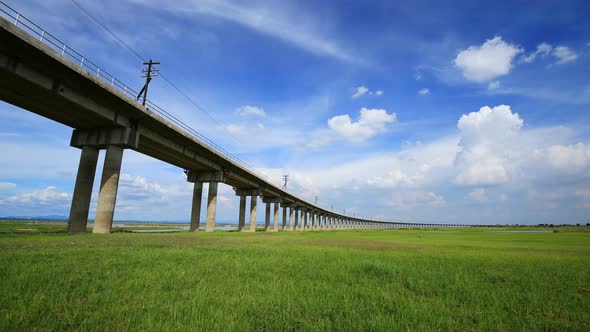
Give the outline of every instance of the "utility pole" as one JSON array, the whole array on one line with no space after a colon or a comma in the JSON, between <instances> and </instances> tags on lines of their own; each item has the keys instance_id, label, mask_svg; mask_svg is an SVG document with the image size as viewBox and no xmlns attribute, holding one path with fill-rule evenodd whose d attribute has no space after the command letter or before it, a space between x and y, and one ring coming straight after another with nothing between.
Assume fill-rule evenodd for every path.
<instances>
[{"instance_id":1,"label":"utility pole","mask_svg":"<svg viewBox=\"0 0 590 332\"><path fill-rule=\"evenodd\" d=\"M287 189L287 187L289 175L283 175L284 184L282 188L282 189L286 191Z\"/></svg>"},{"instance_id":2,"label":"utility pole","mask_svg":"<svg viewBox=\"0 0 590 332\"><path fill-rule=\"evenodd\" d=\"M315 196L315 203L313 204L317 205L318 197L319 196Z\"/></svg>"},{"instance_id":3,"label":"utility pole","mask_svg":"<svg viewBox=\"0 0 590 332\"><path fill-rule=\"evenodd\" d=\"M146 78L146 81L144 85L138 94L136 100L139 100L140 97L142 97L142 105L145 106L146 102L149 83L150 83L153 77L157 77L158 76L157 72L159 72L159 69L155 68L153 68L154 65L158 65L161 63L159 62L155 62L150 59L148 62L146 62L142 63L148 67L143 69L142 68L142 73L145 75L141 76Z\"/></svg>"}]
</instances>

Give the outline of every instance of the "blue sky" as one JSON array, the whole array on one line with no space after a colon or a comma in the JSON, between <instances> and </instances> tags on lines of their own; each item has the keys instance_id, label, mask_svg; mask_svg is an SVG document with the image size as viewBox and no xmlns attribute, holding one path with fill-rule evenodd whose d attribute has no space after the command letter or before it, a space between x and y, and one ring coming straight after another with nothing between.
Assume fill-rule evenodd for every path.
<instances>
[{"instance_id":1,"label":"blue sky","mask_svg":"<svg viewBox=\"0 0 590 332\"><path fill-rule=\"evenodd\" d=\"M157 0L78 1L145 58L159 59L161 71L211 114L212 118L194 107L162 79L156 78L150 87L150 99L281 184L282 173L290 174L289 189L299 195L325 207L361 216L406 221L465 223L587 223L590 209L590 20L586 19L590 8L586 1L498 1L488 4L466 1L435 2L431 1L243 1L181 0L165 4ZM80 150L68 146L71 129L5 103L0 103L0 150L0 216L68 214ZM119 219L188 220L190 213L191 188L180 169L126 150L115 218ZM139 90L141 63L87 17L69 0L4 0L11 6ZM218 220L236 221L238 200L229 186L221 185ZM99 184L101 164L94 183Z\"/></svg>"}]
</instances>

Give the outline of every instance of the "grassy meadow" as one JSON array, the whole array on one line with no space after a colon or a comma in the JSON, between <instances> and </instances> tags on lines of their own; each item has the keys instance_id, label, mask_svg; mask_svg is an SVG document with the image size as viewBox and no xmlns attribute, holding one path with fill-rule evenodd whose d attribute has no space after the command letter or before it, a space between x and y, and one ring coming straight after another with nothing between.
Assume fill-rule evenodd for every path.
<instances>
[{"instance_id":1,"label":"grassy meadow","mask_svg":"<svg viewBox=\"0 0 590 332\"><path fill-rule=\"evenodd\" d=\"M144 331L193 330L197 331L262 330L360 331L405 330L497 330L502 331L529 330L590 331L590 233L587 228L561 228L555 233L522 233L496 232L492 229L438 230L377 230L258 233L219 232L134 234L120 232L107 235L66 235L64 225L0 222L0 331L42 330L139 330Z\"/></svg>"}]
</instances>

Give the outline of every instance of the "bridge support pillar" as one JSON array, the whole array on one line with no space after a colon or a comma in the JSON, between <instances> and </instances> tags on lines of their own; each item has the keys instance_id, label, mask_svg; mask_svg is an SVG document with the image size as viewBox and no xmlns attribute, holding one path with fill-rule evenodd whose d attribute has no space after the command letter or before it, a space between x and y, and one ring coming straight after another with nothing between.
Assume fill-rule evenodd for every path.
<instances>
[{"instance_id":1,"label":"bridge support pillar","mask_svg":"<svg viewBox=\"0 0 590 332\"><path fill-rule=\"evenodd\" d=\"M288 208L286 206L282 208L282 229L283 231L286 227L287 219L287 210ZM278 230L278 219L277 217L277 222L276 227ZM277 216L278 218L278 215Z\"/></svg>"},{"instance_id":2,"label":"bridge support pillar","mask_svg":"<svg viewBox=\"0 0 590 332\"><path fill-rule=\"evenodd\" d=\"M202 182L194 182L193 195L192 203L191 216L190 231L193 232L198 231L200 226L201 203L202 199Z\"/></svg>"},{"instance_id":3,"label":"bridge support pillar","mask_svg":"<svg viewBox=\"0 0 590 332\"><path fill-rule=\"evenodd\" d=\"M257 196L253 195L252 197L251 195L250 214L250 230L251 232L255 232L256 230L256 214L257 200Z\"/></svg>"},{"instance_id":4,"label":"bridge support pillar","mask_svg":"<svg viewBox=\"0 0 590 332\"><path fill-rule=\"evenodd\" d=\"M274 231L279 231L279 213L280 203L276 202L274 204ZM283 220L283 225L282 229L284 229L284 222Z\"/></svg>"},{"instance_id":5,"label":"bridge support pillar","mask_svg":"<svg viewBox=\"0 0 590 332\"><path fill-rule=\"evenodd\" d=\"M92 191L96 170L99 153L99 148L88 146L84 146L82 149L76 180L68 222L68 233L81 233L86 231L87 224Z\"/></svg>"},{"instance_id":6,"label":"bridge support pillar","mask_svg":"<svg viewBox=\"0 0 590 332\"><path fill-rule=\"evenodd\" d=\"M265 222L264 229L265 231L269 231L270 227L270 223L271 205L273 203L267 202L266 201L265 214Z\"/></svg>"},{"instance_id":7,"label":"bridge support pillar","mask_svg":"<svg viewBox=\"0 0 590 332\"><path fill-rule=\"evenodd\" d=\"M209 182L208 196L208 200L206 220L206 232L212 232L215 230L216 208L217 197L218 187L218 182Z\"/></svg>"},{"instance_id":8,"label":"bridge support pillar","mask_svg":"<svg viewBox=\"0 0 590 332\"><path fill-rule=\"evenodd\" d=\"M295 231L299 230L300 226L299 225L299 221L300 211L296 208L294 208L294 219L293 230Z\"/></svg>"},{"instance_id":9,"label":"bridge support pillar","mask_svg":"<svg viewBox=\"0 0 590 332\"><path fill-rule=\"evenodd\" d=\"M93 229L93 233L105 234L111 232L114 213L122 160L124 148L116 145L109 145L107 148L103 169L95 220Z\"/></svg>"},{"instance_id":10,"label":"bridge support pillar","mask_svg":"<svg viewBox=\"0 0 590 332\"><path fill-rule=\"evenodd\" d=\"M238 231L244 231L245 227L245 223L246 205L246 196L242 195L241 197L240 195L239 212Z\"/></svg>"},{"instance_id":11,"label":"bridge support pillar","mask_svg":"<svg viewBox=\"0 0 590 332\"><path fill-rule=\"evenodd\" d=\"M289 209L289 226L288 230L291 231L294 229L294 214L295 210L294 206L291 206ZM285 226L283 224L283 230L285 230Z\"/></svg>"}]
</instances>

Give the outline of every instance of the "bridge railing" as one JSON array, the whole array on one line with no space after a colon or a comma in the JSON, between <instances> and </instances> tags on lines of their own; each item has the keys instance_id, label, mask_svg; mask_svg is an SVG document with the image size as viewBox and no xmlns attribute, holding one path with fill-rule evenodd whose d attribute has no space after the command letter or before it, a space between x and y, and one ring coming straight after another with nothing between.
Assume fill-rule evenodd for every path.
<instances>
[{"instance_id":1,"label":"bridge railing","mask_svg":"<svg viewBox=\"0 0 590 332\"><path fill-rule=\"evenodd\" d=\"M59 39L2 1L0 1L0 13L15 25L28 32L33 36L37 37L42 42L57 51L63 56L68 58L99 78L121 91L136 101L138 92L95 63L87 57L75 50ZM212 141L196 130L159 106L150 100L146 100L146 104L148 109L158 114L190 134L202 143L219 152L234 162L240 165L255 174L269 181L271 180L264 174L257 170L251 165L236 156Z\"/></svg>"},{"instance_id":2,"label":"bridge railing","mask_svg":"<svg viewBox=\"0 0 590 332\"><path fill-rule=\"evenodd\" d=\"M87 57L77 51L23 15L0 0L0 15L4 17L20 28L28 32L33 36L39 38L40 41L57 51L63 56L78 64L87 71L116 88L136 101L138 92L95 63ZM272 183L269 177L257 170L251 165L231 153L203 135L193 128L159 106L150 100L146 100L147 109L158 114L188 133L204 145L220 153L232 161L258 176L264 179L269 183Z\"/></svg>"}]
</instances>

